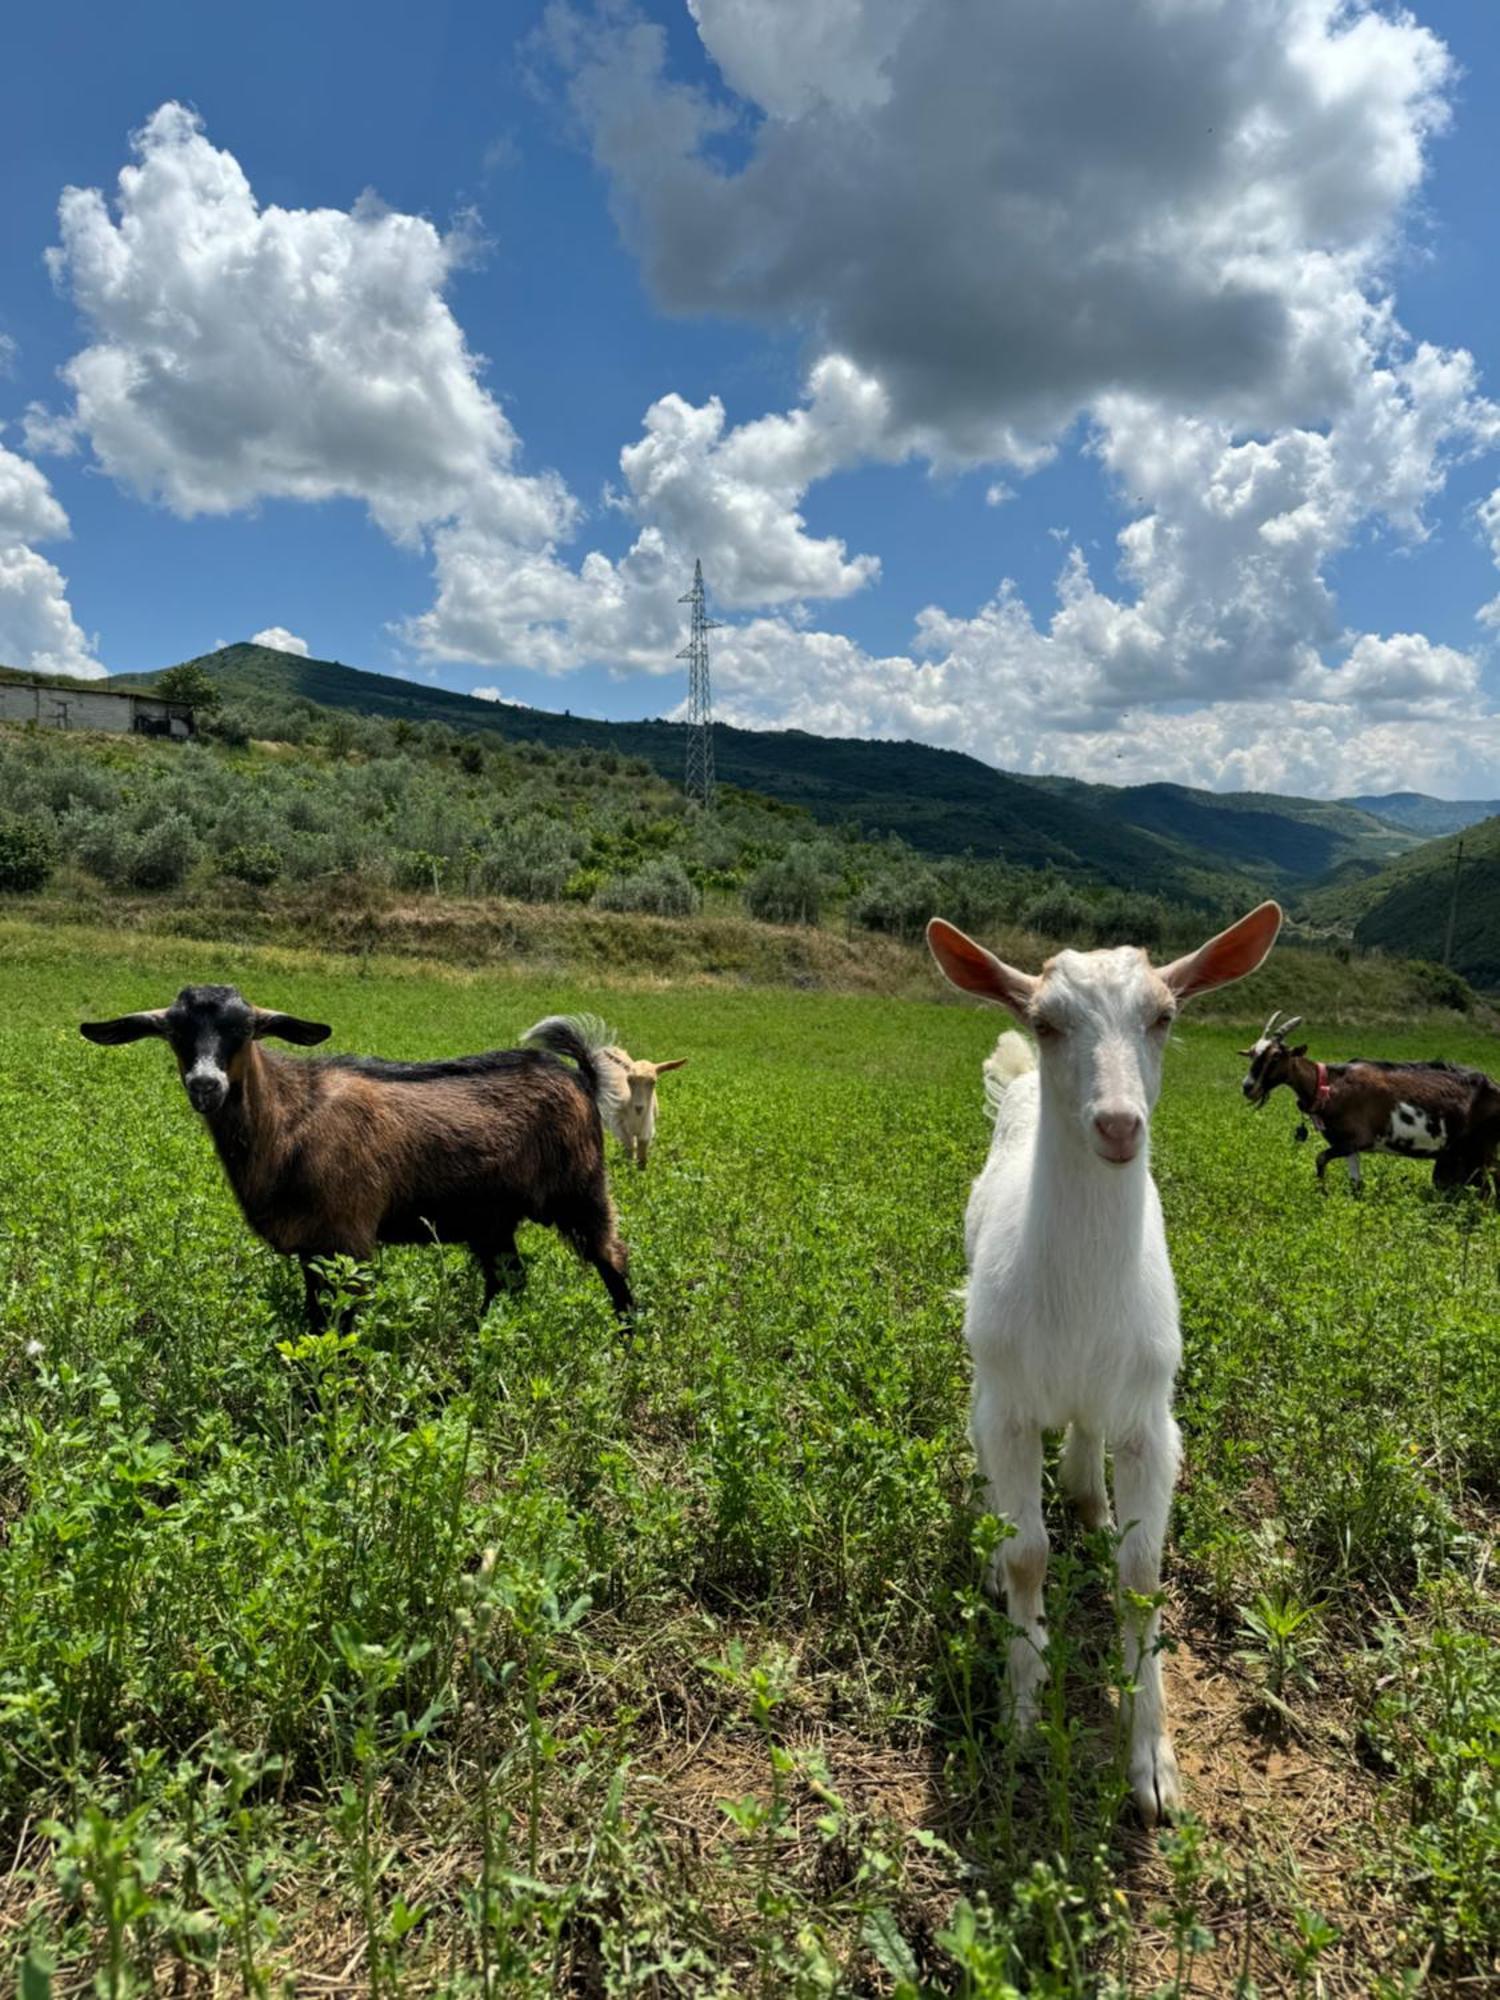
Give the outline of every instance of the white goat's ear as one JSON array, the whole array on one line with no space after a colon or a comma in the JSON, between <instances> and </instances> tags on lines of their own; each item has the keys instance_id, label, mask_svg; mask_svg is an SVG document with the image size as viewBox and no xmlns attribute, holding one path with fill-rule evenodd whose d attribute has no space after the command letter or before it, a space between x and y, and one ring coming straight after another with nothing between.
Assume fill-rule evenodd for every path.
<instances>
[{"instance_id":1,"label":"white goat's ear","mask_svg":"<svg viewBox=\"0 0 1500 2000\"><path fill-rule=\"evenodd\" d=\"M1159 970L1159 975L1180 1001L1248 976L1260 966L1274 944L1282 921L1282 910L1275 901L1267 901L1196 950Z\"/></svg>"},{"instance_id":2,"label":"white goat's ear","mask_svg":"<svg viewBox=\"0 0 1500 2000\"><path fill-rule=\"evenodd\" d=\"M1007 1007L1011 1012L1024 1019L1039 984L1039 978L1009 966L957 928L937 917L927 924L927 942L940 969L954 986Z\"/></svg>"},{"instance_id":3,"label":"white goat's ear","mask_svg":"<svg viewBox=\"0 0 1500 2000\"><path fill-rule=\"evenodd\" d=\"M656 1075L682 1068L690 1059L688 1058L679 1058L657 1063L653 1065Z\"/></svg>"}]
</instances>

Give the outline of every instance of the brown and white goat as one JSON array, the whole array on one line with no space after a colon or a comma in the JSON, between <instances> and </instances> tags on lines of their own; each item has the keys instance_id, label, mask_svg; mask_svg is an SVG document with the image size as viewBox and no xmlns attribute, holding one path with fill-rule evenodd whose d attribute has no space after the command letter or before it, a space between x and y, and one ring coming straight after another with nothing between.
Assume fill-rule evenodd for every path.
<instances>
[{"instance_id":1,"label":"brown and white goat","mask_svg":"<svg viewBox=\"0 0 1500 2000\"><path fill-rule=\"evenodd\" d=\"M660 1075L683 1067L689 1059L685 1057L656 1063L631 1057L625 1049L609 1040L612 1030L596 1015L551 1016L536 1024L521 1039L524 1044L539 1046L560 1054L571 1054L568 1037L586 1045L595 1059L598 1073L597 1098L601 1119L639 1169L645 1168L656 1129L657 1110L656 1083Z\"/></svg>"},{"instance_id":2,"label":"brown and white goat","mask_svg":"<svg viewBox=\"0 0 1500 2000\"><path fill-rule=\"evenodd\" d=\"M1276 1013L1251 1048L1241 1051L1251 1063L1241 1085L1244 1096L1259 1109L1279 1087L1290 1089L1303 1115L1327 1141L1315 1164L1320 1183L1331 1160L1344 1158L1351 1181L1360 1184L1360 1154L1377 1151L1433 1161L1435 1185L1450 1188L1484 1177L1500 1139L1500 1090L1482 1073L1442 1062L1353 1061L1329 1065L1309 1059L1306 1043L1288 1048L1286 1038L1303 1017L1282 1021Z\"/></svg>"},{"instance_id":3,"label":"brown and white goat","mask_svg":"<svg viewBox=\"0 0 1500 2000\"><path fill-rule=\"evenodd\" d=\"M619 1316L633 1310L625 1248L618 1236L605 1171L597 1066L581 1039L565 1049L576 1069L538 1049L514 1049L446 1060L404 1063L352 1056L296 1060L262 1048L267 1036L310 1046L329 1037L329 1026L252 1006L231 986L185 987L171 1006L81 1025L87 1039L108 1046L156 1035L172 1046L193 1108L202 1115L247 1223L271 1248L302 1260L310 1321L326 1324L325 1301L313 1262L342 1254L368 1261L379 1244L463 1242L481 1267L486 1311L504 1282L512 1290L525 1281L514 1237L522 1220L555 1228L597 1271Z\"/></svg>"}]
</instances>

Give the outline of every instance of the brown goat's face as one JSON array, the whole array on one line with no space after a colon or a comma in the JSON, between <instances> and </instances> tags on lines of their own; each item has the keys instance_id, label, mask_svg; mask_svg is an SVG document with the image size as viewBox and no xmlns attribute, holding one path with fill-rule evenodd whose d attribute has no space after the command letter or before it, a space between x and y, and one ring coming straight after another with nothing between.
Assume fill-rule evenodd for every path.
<instances>
[{"instance_id":1,"label":"brown goat's face","mask_svg":"<svg viewBox=\"0 0 1500 2000\"><path fill-rule=\"evenodd\" d=\"M1278 1037L1262 1037L1249 1051L1241 1051L1249 1056L1250 1064L1242 1083L1243 1094L1255 1108L1262 1106L1274 1090L1284 1084L1290 1084L1292 1079L1291 1065L1294 1057L1305 1053L1305 1045L1290 1051Z\"/></svg>"},{"instance_id":2,"label":"brown goat's face","mask_svg":"<svg viewBox=\"0 0 1500 2000\"><path fill-rule=\"evenodd\" d=\"M268 1035L307 1045L325 1040L332 1031L327 1025L253 1007L233 986L206 985L183 988L170 1007L129 1015L107 1022L82 1024L81 1032L92 1041L109 1046L153 1035L169 1041L194 1110L209 1117L223 1108L232 1086L242 1078L249 1043Z\"/></svg>"},{"instance_id":3,"label":"brown goat's face","mask_svg":"<svg viewBox=\"0 0 1500 2000\"><path fill-rule=\"evenodd\" d=\"M235 988L205 986L184 988L166 1014L166 1033L194 1110L209 1116L221 1109L232 1085L241 1079L246 1048L254 1037L254 1011Z\"/></svg>"}]
</instances>

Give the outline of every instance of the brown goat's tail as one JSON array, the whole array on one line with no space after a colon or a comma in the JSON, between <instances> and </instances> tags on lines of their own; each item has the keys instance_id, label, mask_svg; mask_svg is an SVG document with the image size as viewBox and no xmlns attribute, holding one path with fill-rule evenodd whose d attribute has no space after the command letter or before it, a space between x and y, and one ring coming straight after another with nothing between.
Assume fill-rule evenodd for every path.
<instances>
[{"instance_id":1,"label":"brown goat's tail","mask_svg":"<svg viewBox=\"0 0 1500 2000\"><path fill-rule=\"evenodd\" d=\"M591 1015L545 1017L521 1037L522 1045L541 1048L573 1061L589 1096L598 1104L601 1093L601 1079L595 1052L608 1043L610 1031L599 1017Z\"/></svg>"}]
</instances>

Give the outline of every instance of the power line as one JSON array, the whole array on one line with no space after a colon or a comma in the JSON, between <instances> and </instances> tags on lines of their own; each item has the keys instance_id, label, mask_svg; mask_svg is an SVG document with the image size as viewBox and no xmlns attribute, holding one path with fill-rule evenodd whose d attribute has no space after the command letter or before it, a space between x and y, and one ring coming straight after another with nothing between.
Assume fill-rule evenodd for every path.
<instances>
[{"instance_id":1,"label":"power line","mask_svg":"<svg viewBox=\"0 0 1500 2000\"><path fill-rule=\"evenodd\" d=\"M1460 876L1463 858L1463 840L1460 835L1455 851L1453 875L1443 958L1442 962L1445 968L1451 965L1459 903Z\"/></svg>"}]
</instances>

